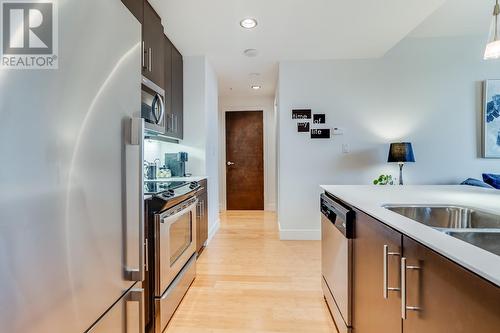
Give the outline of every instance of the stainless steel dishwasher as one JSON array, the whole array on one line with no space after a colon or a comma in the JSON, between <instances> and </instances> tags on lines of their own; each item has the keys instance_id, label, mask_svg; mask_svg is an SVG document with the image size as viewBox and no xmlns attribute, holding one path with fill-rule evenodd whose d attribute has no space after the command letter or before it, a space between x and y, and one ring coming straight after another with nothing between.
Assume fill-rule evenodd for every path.
<instances>
[{"instance_id":1,"label":"stainless steel dishwasher","mask_svg":"<svg viewBox=\"0 0 500 333\"><path fill-rule=\"evenodd\" d=\"M322 287L325 298L338 330L340 333L351 332L352 328L352 242L354 230L355 212L343 204L324 194L321 194L321 203L322 265Z\"/></svg>"}]
</instances>

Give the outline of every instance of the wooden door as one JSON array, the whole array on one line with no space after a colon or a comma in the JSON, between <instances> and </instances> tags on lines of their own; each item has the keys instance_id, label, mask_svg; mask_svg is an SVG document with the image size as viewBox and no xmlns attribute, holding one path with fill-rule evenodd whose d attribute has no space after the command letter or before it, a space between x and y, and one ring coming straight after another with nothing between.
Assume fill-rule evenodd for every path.
<instances>
[{"instance_id":1,"label":"wooden door","mask_svg":"<svg viewBox=\"0 0 500 333\"><path fill-rule=\"evenodd\" d=\"M407 291L407 306L419 307L419 311L407 311L407 319L403 321L403 333L440 333L444 332L465 333L477 332L486 333L500 332L500 288L481 278L433 251L405 236L403 236L403 250L407 265L420 267L420 269L407 269L406 287Z\"/></svg>"},{"instance_id":2,"label":"wooden door","mask_svg":"<svg viewBox=\"0 0 500 333\"><path fill-rule=\"evenodd\" d=\"M263 148L263 115L262 111L244 111L240 112L226 112L226 176L227 210L264 210L264 171Z\"/></svg>"},{"instance_id":3,"label":"wooden door","mask_svg":"<svg viewBox=\"0 0 500 333\"><path fill-rule=\"evenodd\" d=\"M181 53L174 46L172 49L172 120L172 127L171 136L179 139L183 139L183 58Z\"/></svg>"},{"instance_id":4,"label":"wooden door","mask_svg":"<svg viewBox=\"0 0 500 333\"><path fill-rule=\"evenodd\" d=\"M401 252L402 238L401 234L360 211L356 211L355 236L353 244L353 333L371 333L375 332L396 333L401 333L401 296L400 291L394 290L384 293L384 280L386 276L384 272L384 258L386 258L387 268L387 288L400 288L400 256ZM384 255L387 250L387 256Z\"/></svg>"},{"instance_id":5,"label":"wooden door","mask_svg":"<svg viewBox=\"0 0 500 333\"><path fill-rule=\"evenodd\" d=\"M161 19L150 4L146 1L144 1L143 24L143 40L144 44L143 71L143 75L162 88L164 88L164 61L165 63L164 54L164 38L163 27L161 23Z\"/></svg>"}]
</instances>

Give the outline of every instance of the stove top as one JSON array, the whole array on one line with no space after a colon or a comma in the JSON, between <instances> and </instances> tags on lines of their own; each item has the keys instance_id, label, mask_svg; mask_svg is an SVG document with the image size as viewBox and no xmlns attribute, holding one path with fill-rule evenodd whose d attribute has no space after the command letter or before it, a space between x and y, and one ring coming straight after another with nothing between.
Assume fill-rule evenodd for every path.
<instances>
[{"instance_id":1,"label":"stove top","mask_svg":"<svg viewBox=\"0 0 500 333\"><path fill-rule=\"evenodd\" d=\"M183 181L163 181L153 180L155 181L148 180L144 180L144 194L147 195L154 195L171 190L174 190L187 184L189 184L189 182Z\"/></svg>"}]
</instances>

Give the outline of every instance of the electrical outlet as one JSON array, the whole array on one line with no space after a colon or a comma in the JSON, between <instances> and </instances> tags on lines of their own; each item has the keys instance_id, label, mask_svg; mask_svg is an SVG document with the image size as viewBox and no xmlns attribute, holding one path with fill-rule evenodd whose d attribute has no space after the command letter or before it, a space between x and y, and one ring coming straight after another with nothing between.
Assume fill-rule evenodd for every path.
<instances>
[{"instance_id":1,"label":"electrical outlet","mask_svg":"<svg viewBox=\"0 0 500 333\"><path fill-rule=\"evenodd\" d=\"M342 144L342 152L345 154L350 153L350 148L349 144Z\"/></svg>"}]
</instances>

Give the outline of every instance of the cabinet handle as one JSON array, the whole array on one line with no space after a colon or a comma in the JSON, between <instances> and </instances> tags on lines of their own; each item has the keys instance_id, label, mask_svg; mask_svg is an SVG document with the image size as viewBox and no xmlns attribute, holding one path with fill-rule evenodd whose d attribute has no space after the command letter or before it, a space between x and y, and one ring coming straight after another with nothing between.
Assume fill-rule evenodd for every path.
<instances>
[{"instance_id":1,"label":"cabinet handle","mask_svg":"<svg viewBox=\"0 0 500 333\"><path fill-rule=\"evenodd\" d=\"M149 72L152 72L152 48L149 48L148 55L149 55L149 59L148 63L149 61L148 67L149 65Z\"/></svg>"},{"instance_id":2,"label":"cabinet handle","mask_svg":"<svg viewBox=\"0 0 500 333\"><path fill-rule=\"evenodd\" d=\"M388 292L391 291L398 291L402 290L398 287L389 287L388 284L388 278L389 274L388 269L388 256L398 256L398 258L401 254L397 252L389 252L389 248L388 245L384 245L383 248L383 275L384 273L383 280L383 295L384 299L388 299Z\"/></svg>"},{"instance_id":3,"label":"cabinet handle","mask_svg":"<svg viewBox=\"0 0 500 333\"><path fill-rule=\"evenodd\" d=\"M149 271L149 262L148 243L148 238L145 238L145 244L144 242L145 250L145 271Z\"/></svg>"},{"instance_id":4,"label":"cabinet handle","mask_svg":"<svg viewBox=\"0 0 500 333\"><path fill-rule=\"evenodd\" d=\"M132 333L145 333L144 298L144 289L132 289L129 294L129 298L126 302L126 331ZM136 313L137 310L135 306L132 308L128 305L131 303L138 303L139 307L138 322L135 320L137 316ZM132 309L134 310L132 315Z\"/></svg>"},{"instance_id":5,"label":"cabinet handle","mask_svg":"<svg viewBox=\"0 0 500 333\"><path fill-rule=\"evenodd\" d=\"M201 216L204 217L205 215L205 202L203 199L201 202Z\"/></svg>"},{"instance_id":6,"label":"cabinet handle","mask_svg":"<svg viewBox=\"0 0 500 333\"><path fill-rule=\"evenodd\" d=\"M142 57L141 62L142 60L142 66L143 70L147 69L147 66L145 64L145 56L146 52L145 47L145 43L143 40L142 45Z\"/></svg>"},{"instance_id":7,"label":"cabinet handle","mask_svg":"<svg viewBox=\"0 0 500 333\"><path fill-rule=\"evenodd\" d=\"M413 311L420 311L421 309L420 307L414 306L408 306L407 303L407 298L406 293L407 289L406 282L406 270L419 270L422 268L418 266L413 266L407 265L407 258L403 257L401 259L401 313L402 319L406 320L407 318L407 312L408 310Z\"/></svg>"}]
</instances>

